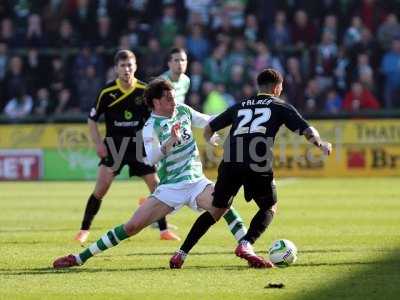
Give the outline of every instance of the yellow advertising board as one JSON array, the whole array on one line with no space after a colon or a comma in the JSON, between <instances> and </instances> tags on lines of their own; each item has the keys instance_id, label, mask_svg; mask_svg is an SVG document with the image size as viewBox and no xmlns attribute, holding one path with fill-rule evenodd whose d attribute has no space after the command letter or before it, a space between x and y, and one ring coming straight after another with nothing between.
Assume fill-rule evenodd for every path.
<instances>
[{"instance_id":1,"label":"yellow advertising board","mask_svg":"<svg viewBox=\"0 0 400 300\"><path fill-rule=\"evenodd\" d=\"M281 128L276 139L274 150L274 171L277 176L394 176L400 175L400 121L396 119L385 119L383 120L346 120L312 121L313 126L317 128L324 139L332 142L334 149L333 154L329 157L322 157L318 149L307 143L304 138L292 133L285 128ZM0 149L44 149L73 152L78 152L92 147L86 124L32 124L28 125L0 125ZM200 130L195 130L195 135L204 164L205 171L209 176L214 177L216 173L216 168L222 156L222 148L211 148L205 143Z\"/></svg>"},{"instance_id":2,"label":"yellow advertising board","mask_svg":"<svg viewBox=\"0 0 400 300\"><path fill-rule=\"evenodd\" d=\"M19 149L33 148L50 149L56 149L62 147L91 147L91 142L87 125L83 124L31 124L27 125L0 125L0 148ZM103 125L100 130L104 131Z\"/></svg>"}]
</instances>

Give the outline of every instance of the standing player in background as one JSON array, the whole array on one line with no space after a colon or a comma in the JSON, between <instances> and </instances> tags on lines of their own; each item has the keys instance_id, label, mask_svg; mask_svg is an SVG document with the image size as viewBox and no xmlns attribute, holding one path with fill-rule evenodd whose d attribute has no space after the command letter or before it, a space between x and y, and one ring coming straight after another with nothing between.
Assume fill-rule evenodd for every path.
<instances>
[{"instance_id":1,"label":"standing player in background","mask_svg":"<svg viewBox=\"0 0 400 300\"><path fill-rule=\"evenodd\" d=\"M178 48L172 48L168 55L168 70L159 76L163 78L169 80L172 84L174 88L175 92L175 99L176 103L180 104L185 103L185 97L189 90L190 86L190 79L185 73L187 69L187 65L188 63L187 59L187 55L184 49Z\"/></svg>"},{"instance_id":2,"label":"standing player in background","mask_svg":"<svg viewBox=\"0 0 400 300\"><path fill-rule=\"evenodd\" d=\"M272 263L256 255L252 245L261 235L271 223L276 211L277 203L276 188L272 168L273 159L272 150L275 137L280 127L284 125L292 131L302 135L327 155L331 153L332 147L330 143L321 140L318 131L307 123L294 107L278 98L282 91L283 78L280 73L273 69L265 69L257 76L258 94L252 98L248 98L234 105L215 118L205 127L204 135L207 140L217 131L231 125L230 133L225 143L224 156L218 170L218 177L215 187L213 203L214 210L207 211L197 219L180 249L170 260L170 268L181 268L188 252L207 231L222 215L224 209L228 209L241 186L244 186L244 195L247 202L254 200L259 210L253 217L248 231L235 250L235 254L239 257L247 260L251 267L264 268L273 267ZM218 211L221 215L210 214Z\"/></svg>"},{"instance_id":3,"label":"standing player in background","mask_svg":"<svg viewBox=\"0 0 400 300\"><path fill-rule=\"evenodd\" d=\"M72 254L56 259L53 264L53 268L67 268L84 264L91 257L112 247L117 245L123 240L138 233L148 225L185 205L197 211L206 210L215 215L222 209L212 207L212 194L214 190L212 182L205 177L202 171L202 166L197 145L192 133L192 126L203 128L208 122L211 117L200 113L183 104L176 104L174 98L174 90L170 82L164 79L156 79L149 84L145 94L146 102L152 109L152 113L143 128L143 139L147 156L146 158L149 163L157 166L160 182L153 194L135 212L127 222L110 230L94 243L79 254ZM224 215L228 226L235 238L238 242L246 233L243 223L239 215L232 208Z\"/></svg>"},{"instance_id":4,"label":"standing player in background","mask_svg":"<svg viewBox=\"0 0 400 300\"><path fill-rule=\"evenodd\" d=\"M87 202L80 230L74 239L82 243L87 240L92 221L99 210L103 199L114 179L125 165L129 165L129 176L138 176L143 179L152 193L158 184L158 179L155 173L155 168L144 164L137 154L137 144L140 148L144 147L134 140L137 132L141 130L150 113L147 106L143 102L143 95L146 84L134 77L137 67L135 54L128 50L121 50L116 53L114 60L117 79L107 84L101 91L94 106L89 114L88 123L90 133L92 140L96 146L96 152L100 159L99 168L95 187ZM166 219L162 218L158 223L160 230L160 239L175 240L180 239L177 235L167 229ZM100 134L97 122L103 113L105 117L106 137L104 141ZM118 153L122 155L113 155Z\"/></svg>"}]
</instances>

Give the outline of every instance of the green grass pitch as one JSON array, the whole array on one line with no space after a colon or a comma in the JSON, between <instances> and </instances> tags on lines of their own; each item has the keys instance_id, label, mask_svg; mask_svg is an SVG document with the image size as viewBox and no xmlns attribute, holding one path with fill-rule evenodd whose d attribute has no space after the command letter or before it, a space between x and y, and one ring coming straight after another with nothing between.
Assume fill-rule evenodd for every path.
<instances>
[{"instance_id":1,"label":"green grass pitch","mask_svg":"<svg viewBox=\"0 0 400 300\"><path fill-rule=\"evenodd\" d=\"M346 179L286 179L278 180L279 209L273 223L255 245L257 251L263 255L274 239L285 238L293 241L299 249L298 261L291 267L284 269L262 270L249 269L243 261L233 255L235 243L223 220L213 227L193 250L182 270L169 270L168 263L170 256L179 246L180 242L160 241L157 230L149 228L118 246L91 259L82 267L56 271L51 268L52 261L57 257L82 250L72 239L79 227L87 197L93 187L93 182L50 182L0 183L0 299L278 299L282 300L289 299L399 299L400 291L400 191L399 178L350 178ZM107 230L126 221L138 205L137 198L146 195L146 189L142 181L117 181L111 188L95 221L89 241L94 241ZM198 215L185 207L179 212L168 217L170 222L179 226L178 235L185 237L191 225ZM255 211L255 203L246 203L240 193L233 203L248 224ZM280 289L266 288L271 283L283 283L284 287Z\"/></svg>"}]
</instances>

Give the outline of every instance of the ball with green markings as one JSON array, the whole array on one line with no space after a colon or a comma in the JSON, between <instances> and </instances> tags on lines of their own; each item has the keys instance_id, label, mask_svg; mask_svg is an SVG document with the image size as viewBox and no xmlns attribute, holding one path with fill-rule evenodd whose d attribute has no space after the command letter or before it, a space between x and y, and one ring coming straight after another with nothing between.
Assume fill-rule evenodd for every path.
<instances>
[{"instance_id":1,"label":"ball with green markings","mask_svg":"<svg viewBox=\"0 0 400 300\"><path fill-rule=\"evenodd\" d=\"M297 248L294 243L288 240L284 239L280 239L275 241L274 241L268 251L269 258L271 262L275 264L275 266L283 268L289 266L295 262L297 258Z\"/></svg>"}]
</instances>

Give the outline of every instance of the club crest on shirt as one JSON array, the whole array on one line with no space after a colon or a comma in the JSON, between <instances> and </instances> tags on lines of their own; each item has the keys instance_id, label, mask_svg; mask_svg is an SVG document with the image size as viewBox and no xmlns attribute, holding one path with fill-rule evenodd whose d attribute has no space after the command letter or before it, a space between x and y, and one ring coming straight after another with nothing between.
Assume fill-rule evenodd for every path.
<instances>
[{"instance_id":1,"label":"club crest on shirt","mask_svg":"<svg viewBox=\"0 0 400 300\"><path fill-rule=\"evenodd\" d=\"M144 99L143 96L139 96L141 97L136 97L135 99L135 103L136 105L140 105L144 103Z\"/></svg>"}]
</instances>

